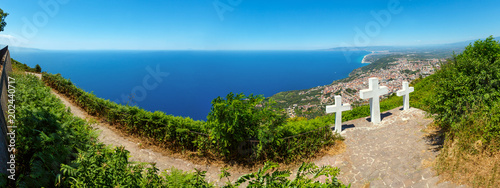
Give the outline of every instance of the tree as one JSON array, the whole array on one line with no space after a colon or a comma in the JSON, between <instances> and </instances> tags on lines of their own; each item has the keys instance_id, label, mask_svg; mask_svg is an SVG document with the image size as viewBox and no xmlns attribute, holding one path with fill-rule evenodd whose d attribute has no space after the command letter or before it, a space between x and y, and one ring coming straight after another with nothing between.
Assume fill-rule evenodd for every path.
<instances>
[{"instance_id":1,"label":"tree","mask_svg":"<svg viewBox=\"0 0 500 188\"><path fill-rule=\"evenodd\" d=\"M38 63L35 67L35 72L40 73L41 73L41 69L42 70L39 64Z\"/></svg>"},{"instance_id":2,"label":"tree","mask_svg":"<svg viewBox=\"0 0 500 188\"><path fill-rule=\"evenodd\" d=\"M5 21L5 18L9 15L8 13L4 13L2 9L0 9L0 22L1 20L0 24L1 22L0 27L0 32L3 31L4 31L4 27L7 25Z\"/></svg>"}]
</instances>

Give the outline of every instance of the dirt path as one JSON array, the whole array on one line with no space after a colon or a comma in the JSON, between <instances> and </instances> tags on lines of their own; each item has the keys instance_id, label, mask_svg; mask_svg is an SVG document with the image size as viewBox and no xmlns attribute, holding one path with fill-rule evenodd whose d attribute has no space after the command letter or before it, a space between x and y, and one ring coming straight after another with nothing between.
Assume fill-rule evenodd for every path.
<instances>
[{"instance_id":1,"label":"dirt path","mask_svg":"<svg viewBox=\"0 0 500 188\"><path fill-rule=\"evenodd\" d=\"M440 180L432 169L431 165L439 151L424 136L428 134L423 131L433 120L426 117L424 111L414 108L403 112L398 108L383 113L383 118L381 123L377 125L372 125L367 117L350 121L344 123L342 135L346 138L345 142L346 148L343 153L332 156L323 156L312 161L318 165L331 165L341 168L339 179L346 183L351 183L353 187L454 187L458 186L448 182L436 183ZM207 172L206 180L222 186L224 181L219 181L220 165L201 165L179 158L168 156L149 148L142 148L138 141L121 134L118 130L106 123L101 122L91 125L100 132L99 140L108 145L117 146L121 145L130 151L131 161L135 161L155 163L161 171L173 167L186 171L190 171L196 168ZM65 97L52 90L53 94L60 98L65 105L69 107L74 115L87 120L92 119L85 111L73 104ZM244 174L251 172L247 169L231 169L231 181ZM293 171L292 176L297 171L298 165Z\"/></svg>"},{"instance_id":2,"label":"dirt path","mask_svg":"<svg viewBox=\"0 0 500 188\"><path fill-rule=\"evenodd\" d=\"M133 138L130 138L114 128L114 127L104 122L101 122L90 125L99 133L98 139L106 145L123 146L130 152L130 161L146 162L151 163L156 163L156 167L161 171L170 169L172 167L185 171L193 171L195 168L203 171L207 171L206 178L209 182L215 183L217 185L224 185L225 180L219 180L220 168L223 166L217 165L200 165L186 160L165 155L153 149L141 147L141 143ZM94 119L89 114L73 103L66 97L51 88L51 92L60 99L68 107L74 115L83 119L90 120ZM239 169L230 170L232 176L229 180L234 181L240 176L251 172L251 171ZM33 74L38 77L41 78L41 74Z\"/></svg>"},{"instance_id":3,"label":"dirt path","mask_svg":"<svg viewBox=\"0 0 500 188\"><path fill-rule=\"evenodd\" d=\"M185 171L193 171L195 168L203 171L207 171L206 177L208 181L222 186L225 181L219 182L220 166L214 165L199 165L183 159L171 157L150 149L141 147L141 143L133 139L128 138L120 134L119 131L107 123L100 122L92 125L99 133L98 139L106 145L123 146L130 152L130 161L135 161L152 163L156 163L156 167L161 171L170 169L172 167ZM74 115L84 119L90 119L88 114L80 108L73 104L65 97L53 90L52 93L58 97L68 107L69 107ZM231 171L232 176L238 177L246 173L250 173L248 171L244 173L235 171Z\"/></svg>"}]
</instances>

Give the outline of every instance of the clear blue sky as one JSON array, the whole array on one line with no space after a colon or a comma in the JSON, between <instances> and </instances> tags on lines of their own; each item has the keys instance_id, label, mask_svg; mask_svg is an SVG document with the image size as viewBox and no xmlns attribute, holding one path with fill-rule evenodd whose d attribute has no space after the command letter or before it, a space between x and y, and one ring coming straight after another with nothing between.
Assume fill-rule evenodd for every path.
<instances>
[{"instance_id":1,"label":"clear blue sky","mask_svg":"<svg viewBox=\"0 0 500 188\"><path fill-rule=\"evenodd\" d=\"M3 0L0 6L4 11L10 13L6 20L7 24L5 31L0 33L0 43L18 46L46 49L64 49L68 50L93 49L185 50L285 50L322 49L341 46L409 45L448 43L488 37L489 35L500 36L500 1L496 0L469 1L457 0L400 0L396 8L389 8L391 0L342 1L332 0L190 0L114 0L38 0L31 1ZM385 21L387 17L381 16L382 22L372 15L370 11L381 12L388 12L391 17L390 21ZM368 40L361 41L359 31L368 36ZM51 6L43 6L46 1Z\"/></svg>"}]
</instances>

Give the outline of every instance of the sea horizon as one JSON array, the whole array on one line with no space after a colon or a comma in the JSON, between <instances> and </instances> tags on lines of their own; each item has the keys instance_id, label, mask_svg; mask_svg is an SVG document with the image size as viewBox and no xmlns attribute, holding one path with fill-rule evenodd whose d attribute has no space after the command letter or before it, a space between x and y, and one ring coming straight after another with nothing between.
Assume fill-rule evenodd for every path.
<instances>
[{"instance_id":1,"label":"sea horizon","mask_svg":"<svg viewBox=\"0 0 500 188\"><path fill-rule=\"evenodd\" d=\"M64 77L69 79L77 86L88 92L92 92L99 97L123 104L136 105L149 111L160 111L176 116L190 117L196 120L206 120L211 105L211 101L217 97L225 97L229 92L238 93L263 95L269 97L277 93L285 91L306 89L330 84L336 80L346 78L352 70L367 65L362 63L365 56L372 53L368 51L360 51L350 52L350 59L345 57L344 53L340 51L306 50L223 50L212 51L198 50L124 50L83 50L75 51L42 50L29 52L15 51L11 52L11 57L32 67L39 63L43 71L55 74L60 73ZM130 93L136 93L132 98Z\"/></svg>"}]
</instances>

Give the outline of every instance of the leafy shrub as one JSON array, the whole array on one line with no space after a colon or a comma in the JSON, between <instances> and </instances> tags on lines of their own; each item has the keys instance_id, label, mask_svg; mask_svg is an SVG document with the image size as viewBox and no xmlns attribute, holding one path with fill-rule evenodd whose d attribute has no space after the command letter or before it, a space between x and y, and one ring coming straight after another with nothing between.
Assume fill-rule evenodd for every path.
<instances>
[{"instance_id":1,"label":"leafy shrub","mask_svg":"<svg viewBox=\"0 0 500 188\"><path fill-rule=\"evenodd\" d=\"M85 121L74 117L56 97L50 94L50 90L46 87L34 76L28 76L12 75L16 80L16 93L15 97L16 111L16 120L14 126L17 126L17 141L18 145L16 154L17 180L17 186L22 187L28 187L49 186L54 185L57 176L61 174L59 170L60 164L68 162L77 150L86 150L91 139L95 139L95 135Z\"/></svg>"},{"instance_id":2,"label":"leafy shrub","mask_svg":"<svg viewBox=\"0 0 500 188\"><path fill-rule=\"evenodd\" d=\"M302 163L297 172L296 177L292 180L287 179L291 174L290 170L280 171L276 169L280 166L278 164L270 162L266 162L265 165L256 172L244 175L238 178L234 185L230 183L224 187L237 187L243 183L248 182L248 187L318 187L341 188L351 187L343 184L336 178L340 171L338 168L327 166L318 167L313 163ZM318 181L313 181L322 176L326 176L327 178L325 184ZM227 173L226 176L230 176Z\"/></svg>"},{"instance_id":3,"label":"leafy shrub","mask_svg":"<svg viewBox=\"0 0 500 188\"><path fill-rule=\"evenodd\" d=\"M212 107L207 119L211 138L218 142L220 151L224 156L238 152L238 144L250 139L259 140L268 140L270 136L275 136L276 132L276 128L282 125L286 119L285 114L277 111L276 109L272 108L273 101L262 103L265 97L252 95L246 96L243 94L235 94L231 93L226 96L226 99L219 97L212 101ZM257 107L259 105L262 107Z\"/></svg>"},{"instance_id":4,"label":"leafy shrub","mask_svg":"<svg viewBox=\"0 0 500 188\"><path fill-rule=\"evenodd\" d=\"M19 62L13 59L11 59L11 61L13 68L21 71L30 72L34 72L39 73L41 72L41 68L40 65L37 64L35 67L36 68L32 68L25 64Z\"/></svg>"},{"instance_id":5,"label":"leafy shrub","mask_svg":"<svg viewBox=\"0 0 500 188\"><path fill-rule=\"evenodd\" d=\"M39 64L38 63L35 67L35 71L33 72L41 73L42 70Z\"/></svg>"},{"instance_id":6,"label":"leafy shrub","mask_svg":"<svg viewBox=\"0 0 500 188\"><path fill-rule=\"evenodd\" d=\"M436 115L437 124L449 132L448 139L451 140L457 138L462 149L471 152L477 148L472 148L472 144L478 140L487 146L491 143L497 143L500 139L500 127L498 121L500 117L499 113L500 99L500 44L491 37L489 37L485 40L479 40L467 46L462 54L454 55L454 57L441 65L441 69L434 74L429 76L424 79L418 79L413 82L415 86L415 94L410 99L412 104L422 109L427 110ZM496 148L499 146L492 146L491 147Z\"/></svg>"},{"instance_id":7,"label":"leafy shrub","mask_svg":"<svg viewBox=\"0 0 500 188\"><path fill-rule=\"evenodd\" d=\"M158 170L154 164L150 165L141 163L137 164L131 164L128 160L128 156L129 152L122 147L117 147L113 150L106 147L101 143L91 145L88 151L83 151L79 154L77 159L72 164L68 165L63 164L61 169L67 177L62 177L68 180L60 185L71 187L113 187L117 186L130 187L149 187L153 188L160 187L170 187L174 188L181 187L214 187L208 183L204 178L206 172L197 171L194 173L185 172L171 167L169 174L167 171L162 172L162 175L158 175ZM151 167L145 168L147 166Z\"/></svg>"},{"instance_id":8,"label":"leafy shrub","mask_svg":"<svg viewBox=\"0 0 500 188\"><path fill-rule=\"evenodd\" d=\"M444 126L453 126L474 106L482 105L491 106L493 101L500 99L500 46L498 42L493 39L493 37L490 37L485 40L479 40L466 47L462 54L454 55L453 59L446 64L443 65L441 70L436 73L438 81L434 100L432 105L431 112L438 114L438 120L442 121Z\"/></svg>"}]
</instances>

